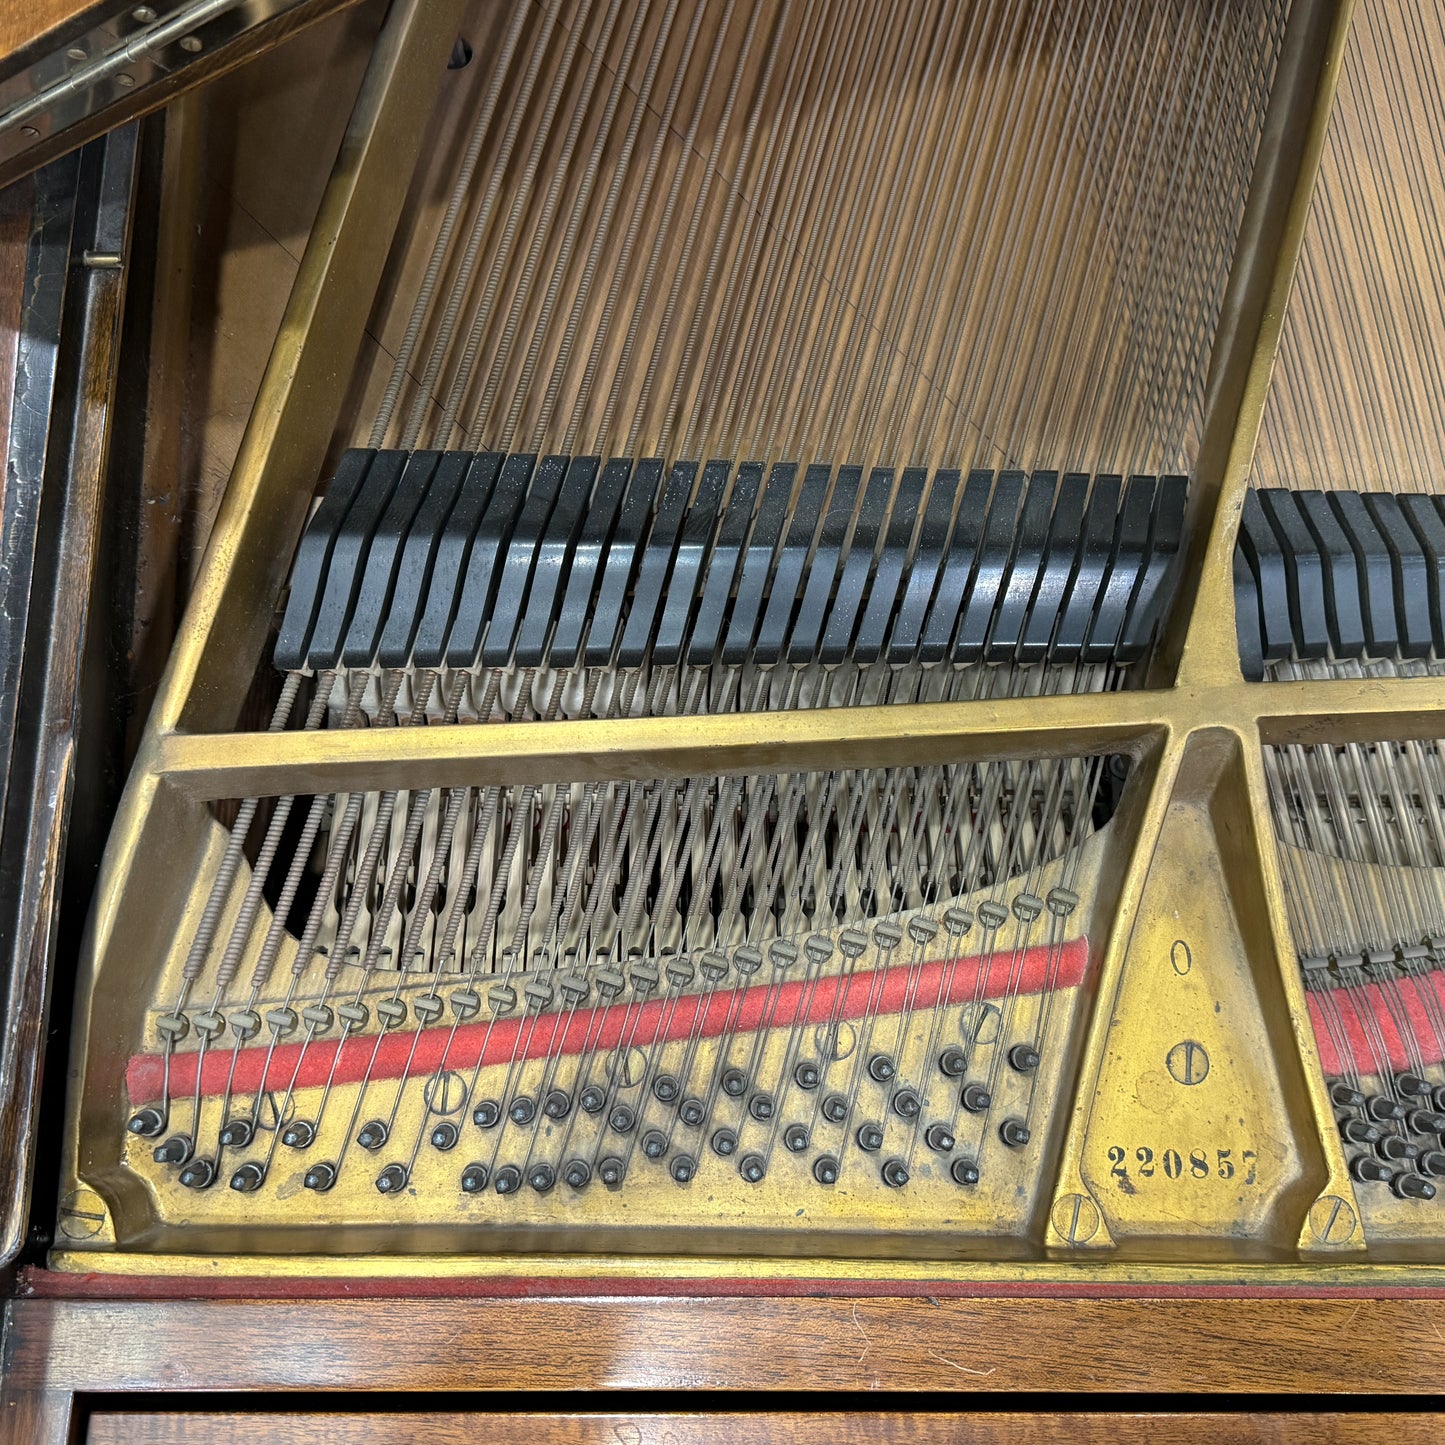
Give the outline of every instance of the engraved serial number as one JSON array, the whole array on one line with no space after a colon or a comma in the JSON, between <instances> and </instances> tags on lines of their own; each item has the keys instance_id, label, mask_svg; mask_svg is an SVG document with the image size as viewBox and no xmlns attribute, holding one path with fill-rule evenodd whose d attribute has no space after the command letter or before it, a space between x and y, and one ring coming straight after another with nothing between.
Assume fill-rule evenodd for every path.
<instances>
[{"instance_id":1,"label":"engraved serial number","mask_svg":"<svg viewBox=\"0 0 1445 1445\"><path fill-rule=\"evenodd\" d=\"M1253 1186L1257 1181L1257 1153L1252 1149L1217 1148L1163 1149L1157 1152L1149 1146L1139 1146L1131 1149L1116 1144L1108 1149L1111 1175L1122 1180L1162 1177L1174 1181L1182 1179L1236 1181L1242 1185Z\"/></svg>"}]
</instances>

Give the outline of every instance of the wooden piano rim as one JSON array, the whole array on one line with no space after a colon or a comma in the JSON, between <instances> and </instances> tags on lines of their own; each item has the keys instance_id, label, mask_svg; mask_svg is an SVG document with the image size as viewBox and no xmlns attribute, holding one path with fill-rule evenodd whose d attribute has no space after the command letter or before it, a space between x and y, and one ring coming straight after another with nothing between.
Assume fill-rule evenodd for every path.
<instances>
[{"instance_id":1,"label":"wooden piano rim","mask_svg":"<svg viewBox=\"0 0 1445 1445\"><path fill-rule=\"evenodd\" d=\"M952 1298L937 1293L915 1298L671 1298L463 1299L14 1299L6 1306L7 1366L0 1403L13 1440L64 1440L75 1394L114 1391L343 1391L364 1407L363 1390L413 1398L427 1391L689 1390L688 1409L718 1408L691 1391L735 1392L896 1390L1245 1392L1287 1390L1326 1394L1377 1390L1421 1395L1445 1364L1445 1302L1415 1298ZM846 1401L831 1400L785 1401L788 1409L839 1409Z\"/></svg>"}]
</instances>

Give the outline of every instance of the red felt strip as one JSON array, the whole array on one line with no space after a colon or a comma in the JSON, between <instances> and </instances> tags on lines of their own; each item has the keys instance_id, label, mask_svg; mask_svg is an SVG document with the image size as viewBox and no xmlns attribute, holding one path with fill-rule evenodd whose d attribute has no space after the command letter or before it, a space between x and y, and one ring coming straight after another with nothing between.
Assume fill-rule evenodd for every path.
<instances>
[{"instance_id":1,"label":"red felt strip","mask_svg":"<svg viewBox=\"0 0 1445 1445\"><path fill-rule=\"evenodd\" d=\"M238 1051L231 1086L234 1093L288 1087L294 1073L297 1088L322 1086L335 1061L334 1081L339 1084L427 1075L441 1068L468 1072L484 1049L483 1064L506 1064L515 1057L526 1060L616 1046L626 1036L635 1044L682 1039L789 1026L796 1020L808 1023L901 1013L908 1004L918 1009L970 999L1078 985L1085 975L1088 952L1086 940L1076 939L1060 945L1056 953L1047 946L1030 947L1016 958L1012 952L927 963L916 970L907 964L817 979L811 990L802 978L773 989L761 982L739 990L653 1000L640 1007L620 1003L601 1008L470 1023L452 1030L450 1024L386 1034L314 1041L305 1051L299 1041L276 1047L266 1068L267 1045L252 1045ZM163 1086L163 1059L157 1052L132 1056L127 1068L128 1095L137 1103L157 1098ZM227 1086L233 1050L223 1047L208 1051L201 1075L201 1093L214 1096ZM195 1090L197 1050L186 1050L172 1058L170 1085L173 1095Z\"/></svg>"},{"instance_id":2,"label":"red felt strip","mask_svg":"<svg viewBox=\"0 0 1445 1445\"><path fill-rule=\"evenodd\" d=\"M1404 1070L1411 1062L1385 994L1385 985L1371 983L1349 990L1342 988L1307 995L1311 1019L1324 1073L1333 1076L1347 1072L1335 1040L1341 1032L1356 1073L1375 1074L1385 1065L1394 1070ZM1438 1018L1445 1009L1445 972L1435 970L1426 975L1400 978L1390 985L1405 1013L1423 1064L1439 1063L1445 1055L1445 1044L1427 1010L1432 992L1435 1000L1432 1008ZM1337 1024L1333 1029L1326 1024L1326 1007L1332 1002ZM1379 1042L1383 1043L1388 1059L1379 1058Z\"/></svg>"}]
</instances>

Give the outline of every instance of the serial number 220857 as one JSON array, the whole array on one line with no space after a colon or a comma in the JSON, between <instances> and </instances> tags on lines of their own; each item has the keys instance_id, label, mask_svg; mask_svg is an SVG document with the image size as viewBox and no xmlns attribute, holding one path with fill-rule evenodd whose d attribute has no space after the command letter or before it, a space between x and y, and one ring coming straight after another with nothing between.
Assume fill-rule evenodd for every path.
<instances>
[{"instance_id":1,"label":"serial number 220857","mask_svg":"<svg viewBox=\"0 0 1445 1445\"><path fill-rule=\"evenodd\" d=\"M1107 1150L1112 1175L1122 1179L1163 1177L1169 1180L1192 1179L1216 1179L1251 1186L1257 1182L1257 1154L1253 1149L1218 1148L1213 1150L1195 1148L1184 1151L1168 1148L1157 1153L1149 1146L1139 1146L1131 1151L1115 1144Z\"/></svg>"}]
</instances>

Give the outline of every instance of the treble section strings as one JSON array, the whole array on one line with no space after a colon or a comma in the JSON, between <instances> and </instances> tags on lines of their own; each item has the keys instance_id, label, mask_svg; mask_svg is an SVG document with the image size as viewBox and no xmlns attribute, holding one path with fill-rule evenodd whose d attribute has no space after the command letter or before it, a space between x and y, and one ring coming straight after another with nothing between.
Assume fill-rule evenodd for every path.
<instances>
[{"instance_id":1,"label":"treble section strings","mask_svg":"<svg viewBox=\"0 0 1445 1445\"><path fill-rule=\"evenodd\" d=\"M1445 333L1445 236L1442 232L1441 198L1445 193L1445 10L1434 0L1363 0L1355 12L1256 458L1255 485L1439 493L1442 487L1438 440L1445 427L1445 367L1440 358L1439 337Z\"/></svg>"},{"instance_id":2,"label":"treble section strings","mask_svg":"<svg viewBox=\"0 0 1445 1445\"><path fill-rule=\"evenodd\" d=\"M1209 352L1282 33L1284 4L1221 7L1197 0L948 6L912 0L885 8L854 0L729 0L703 7L666 0L579 0L575 7L517 7L479 52L467 116L417 201L399 240L415 297L377 330L390 365L378 407L356 440L383 445L918 465L1188 472L1197 440Z\"/></svg>"}]
</instances>

